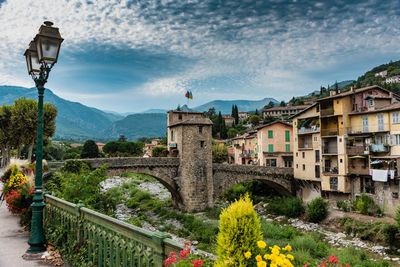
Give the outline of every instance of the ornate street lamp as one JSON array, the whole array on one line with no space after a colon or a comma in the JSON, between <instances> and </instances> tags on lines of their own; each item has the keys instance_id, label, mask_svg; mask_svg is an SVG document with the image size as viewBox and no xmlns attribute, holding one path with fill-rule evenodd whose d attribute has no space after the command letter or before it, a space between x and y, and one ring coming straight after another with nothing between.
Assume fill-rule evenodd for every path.
<instances>
[{"instance_id":1,"label":"ornate street lamp","mask_svg":"<svg viewBox=\"0 0 400 267\"><path fill-rule=\"evenodd\" d=\"M32 212L32 217L30 238L28 242L30 246L27 252L30 253L39 253L46 250L45 245L46 241L43 229L43 211L45 204L43 200L42 179L43 137L43 99L45 90L44 86L47 81L50 72L52 68L57 61L62 41L58 28L52 27L53 23L46 20L39 30L39 33L35 36L34 40L30 42L28 49L24 53L26 60L28 72L32 77L38 90L38 113L37 136L36 159L35 188L33 202L31 206Z\"/></svg>"}]
</instances>

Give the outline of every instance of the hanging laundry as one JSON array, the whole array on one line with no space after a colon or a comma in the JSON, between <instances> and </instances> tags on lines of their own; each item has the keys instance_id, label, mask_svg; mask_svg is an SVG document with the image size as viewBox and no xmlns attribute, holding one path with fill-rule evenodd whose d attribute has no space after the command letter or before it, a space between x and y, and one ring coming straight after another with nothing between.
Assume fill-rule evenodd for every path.
<instances>
[{"instance_id":1,"label":"hanging laundry","mask_svg":"<svg viewBox=\"0 0 400 267\"><path fill-rule=\"evenodd\" d=\"M372 169L372 180L374 181L383 182L387 182L388 178L388 170L384 170Z\"/></svg>"}]
</instances>

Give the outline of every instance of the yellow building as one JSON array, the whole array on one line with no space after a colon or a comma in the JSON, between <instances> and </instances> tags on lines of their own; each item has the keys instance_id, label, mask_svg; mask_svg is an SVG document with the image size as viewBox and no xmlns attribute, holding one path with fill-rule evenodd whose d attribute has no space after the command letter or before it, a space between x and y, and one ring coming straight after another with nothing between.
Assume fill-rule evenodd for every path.
<instances>
[{"instance_id":1,"label":"yellow building","mask_svg":"<svg viewBox=\"0 0 400 267\"><path fill-rule=\"evenodd\" d=\"M243 165L253 165L258 164L258 154L257 135L257 131L253 131L243 134L245 135L238 136L232 139L232 143L234 150L234 164Z\"/></svg>"},{"instance_id":2,"label":"yellow building","mask_svg":"<svg viewBox=\"0 0 400 267\"><path fill-rule=\"evenodd\" d=\"M277 167L284 167L288 168L292 167L293 163L293 128L291 124L284 122L280 121L276 121L271 123L260 126L256 128L257 132L258 152L258 161L260 166Z\"/></svg>"}]
</instances>

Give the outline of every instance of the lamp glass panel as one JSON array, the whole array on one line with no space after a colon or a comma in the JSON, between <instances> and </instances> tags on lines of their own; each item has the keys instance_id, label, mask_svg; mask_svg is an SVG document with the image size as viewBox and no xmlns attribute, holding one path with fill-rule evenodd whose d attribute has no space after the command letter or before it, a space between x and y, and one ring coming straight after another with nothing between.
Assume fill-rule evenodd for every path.
<instances>
[{"instance_id":1,"label":"lamp glass panel","mask_svg":"<svg viewBox=\"0 0 400 267\"><path fill-rule=\"evenodd\" d=\"M41 60L49 64L56 62L58 54L59 46L60 42L57 40L52 39L44 37L39 37L39 41L37 45L39 46L40 44L40 49L38 46L38 50L39 52L39 48L42 55L39 56Z\"/></svg>"},{"instance_id":2,"label":"lamp glass panel","mask_svg":"<svg viewBox=\"0 0 400 267\"><path fill-rule=\"evenodd\" d=\"M29 74L30 74L32 70L31 63L31 58L29 54L26 54L25 56L26 60L27 68Z\"/></svg>"},{"instance_id":3,"label":"lamp glass panel","mask_svg":"<svg viewBox=\"0 0 400 267\"><path fill-rule=\"evenodd\" d=\"M38 54L36 53L31 52L30 54L32 67L32 71L39 74L40 70L41 65L39 61Z\"/></svg>"}]
</instances>

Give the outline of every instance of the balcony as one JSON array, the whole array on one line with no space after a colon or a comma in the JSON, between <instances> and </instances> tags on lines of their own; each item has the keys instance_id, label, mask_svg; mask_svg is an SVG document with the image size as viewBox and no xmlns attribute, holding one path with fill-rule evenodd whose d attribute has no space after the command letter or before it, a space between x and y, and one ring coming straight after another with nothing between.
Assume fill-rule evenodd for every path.
<instances>
[{"instance_id":1,"label":"balcony","mask_svg":"<svg viewBox=\"0 0 400 267\"><path fill-rule=\"evenodd\" d=\"M347 146L346 149L347 153L349 156L360 155L368 155L369 153L368 148L364 146Z\"/></svg>"},{"instance_id":2,"label":"balcony","mask_svg":"<svg viewBox=\"0 0 400 267\"><path fill-rule=\"evenodd\" d=\"M322 154L328 154L337 155L338 153L338 149L337 138L335 137L333 138L328 138L323 140L322 147Z\"/></svg>"},{"instance_id":3,"label":"balcony","mask_svg":"<svg viewBox=\"0 0 400 267\"><path fill-rule=\"evenodd\" d=\"M369 169L364 160L350 160L349 163L348 170L348 174L365 175L369 175Z\"/></svg>"},{"instance_id":4,"label":"balcony","mask_svg":"<svg viewBox=\"0 0 400 267\"><path fill-rule=\"evenodd\" d=\"M307 128L301 127L303 128L298 129L298 134L309 134L316 133L320 131L320 127L315 126L311 126L313 127Z\"/></svg>"},{"instance_id":5,"label":"balcony","mask_svg":"<svg viewBox=\"0 0 400 267\"><path fill-rule=\"evenodd\" d=\"M338 173L338 167L336 166L332 166L330 167L324 167L323 170L323 174L326 175L337 175Z\"/></svg>"},{"instance_id":6,"label":"balcony","mask_svg":"<svg viewBox=\"0 0 400 267\"><path fill-rule=\"evenodd\" d=\"M298 149L301 150L313 149L312 140L312 136L308 135L303 135L305 136L299 137L298 144Z\"/></svg>"},{"instance_id":7,"label":"balcony","mask_svg":"<svg viewBox=\"0 0 400 267\"><path fill-rule=\"evenodd\" d=\"M321 109L320 112L321 117L334 115L334 111L333 107L328 107L330 108Z\"/></svg>"},{"instance_id":8,"label":"balcony","mask_svg":"<svg viewBox=\"0 0 400 267\"><path fill-rule=\"evenodd\" d=\"M242 151L242 154L241 152L240 157L245 158L257 158L258 154L253 151Z\"/></svg>"},{"instance_id":9,"label":"balcony","mask_svg":"<svg viewBox=\"0 0 400 267\"><path fill-rule=\"evenodd\" d=\"M324 127L321 131L321 135L322 137L327 136L332 136L343 135L343 129L335 128L325 128L324 130Z\"/></svg>"},{"instance_id":10,"label":"balcony","mask_svg":"<svg viewBox=\"0 0 400 267\"><path fill-rule=\"evenodd\" d=\"M371 144L370 147L370 152L373 153L386 153L390 151L390 147L386 144Z\"/></svg>"},{"instance_id":11,"label":"balcony","mask_svg":"<svg viewBox=\"0 0 400 267\"><path fill-rule=\"evenodd\" d=\"M381 124L368 124L356 126L348 127L347 130L348 134L353 134L351 135L359 134L363 134L379 132L386 132L390 131L390 125L387 123L383 123Z\"/></svg>"}]
</instances>

